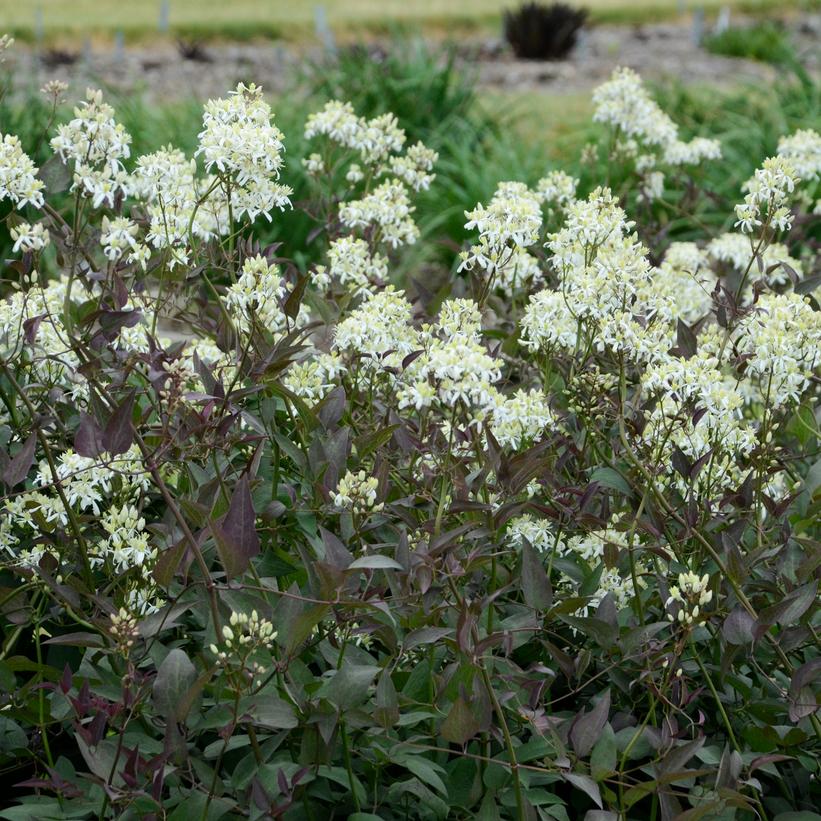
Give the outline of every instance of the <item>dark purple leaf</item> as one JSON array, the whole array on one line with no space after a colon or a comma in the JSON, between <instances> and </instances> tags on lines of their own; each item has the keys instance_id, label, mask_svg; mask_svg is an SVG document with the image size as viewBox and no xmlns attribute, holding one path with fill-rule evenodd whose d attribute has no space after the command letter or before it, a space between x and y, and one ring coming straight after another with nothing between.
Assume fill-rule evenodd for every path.
<instances>
[{"instance_id":1,"label":"dark purple leaf","mask_svg":"<svg viewBox=\"0 0 821 821\"><path fill-rule=\"evenodd\" d=\"M233 492L228 511L217 528L220 538L216 539L223 565L229 578L237 577L246 571L252 558L260 552L260 543L255 524L255 514L247 475L243 475Z\"/></svg>"},{"instance_id":2,"label":"dark purple leaf","mask_svg":"<svg viewBox=\"0 0 821 821\"><path fill-rule=\"evenodd\" d=\"M79 425L75 435L74 444L75 451L80 455L89 458L94 458L104 451L105 447L103 443L103 434L96 422L89 414L81 411Z\"/></svg>"},{"instance_id":3,"label":"dark purple leaf","mask_svg":"<svg viewBox=\"0 0 821 821\"><path fill-rule=\"evenodd\" d=\"M34 461L36 444L37 438L36 433L32 432L21 449L10 460L3 473L3 480L9 487L13 487L25 479Z\"/></svg>"},{"instance_id":4,"label":"dark purple leaf","mask_svg":"<svg viewBox=\"0 0 821 821\"><path fill-rule=\"evenodd\" d=\"M123 401L116 409L110 418L103 433L102 442L106 451L112 456L124 453L130 448L134 440L134 432L132 417L136 394L136 389L132 389Z\"/></svg>"}]
</instances>

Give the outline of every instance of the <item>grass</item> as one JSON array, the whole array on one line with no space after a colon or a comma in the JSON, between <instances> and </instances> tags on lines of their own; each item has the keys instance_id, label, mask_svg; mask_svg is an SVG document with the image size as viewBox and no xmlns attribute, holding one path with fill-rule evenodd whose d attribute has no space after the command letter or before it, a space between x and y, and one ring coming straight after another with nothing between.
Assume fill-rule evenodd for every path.
<instances>
[{"instance_id":1,"label":"grass","mask_svg":"<svg viewBox=\"0 0 821 821\"><path fill-rule=\"evenodd\" d=\"M773 64L780 64L790 59L795 55L787 33L784 29L768 21L763 21L750 26L729 28L722 32L705 38L704 47L712 53L731 57L745 58Z\"/></svg>"},{"instance_id":2,"label":"grass","mask_svg":"<svg viewBox=\"0 0 821 821\"><path fill-rule=\"evenodd\" d=\"M392 26L408 24L455 36L467 29L499 28L502 10L518 4L517 0L298 0L170 0L170 34L237 39L269 37L299 40L314 38L316 5L324 5L330 26L342 37L350 34L379 33ZM17 0L0 0L0 26L23 39L32 39L40 28L46 39L59 41L84 36L111 37L118 30L131 39L157 38L161 0L34 0L22 3ZM592 22L641 22L680 15L682 6L680 0L585 0L581 4L590 9ZM698 7L712 12L723 6L752 13L772 11L770 0L699 0ZM818 7L820 0L781 0L781 10Z\"/></svg>"}]
</instances>

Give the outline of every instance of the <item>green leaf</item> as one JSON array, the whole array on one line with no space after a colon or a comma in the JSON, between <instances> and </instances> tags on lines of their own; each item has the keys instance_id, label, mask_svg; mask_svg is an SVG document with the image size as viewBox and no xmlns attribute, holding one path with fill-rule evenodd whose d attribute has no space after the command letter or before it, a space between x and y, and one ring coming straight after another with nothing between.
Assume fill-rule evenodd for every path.
<instances>
[{"instance_id":1,"label":"green leaf","mask_svg":"<svg viewBox=\"0 0 821 821\"><path fill-rule=\"evenodd\" d=\"M332 678L324 682L318 691L317 695L328 700L342 711L348 710L364 702L368 694L368 690L374 679L379 673L381 668L374 666L366 666L346 665L336 672Z\"/></svg>"},{"instance_id":2,"label":"green leaf","mask_svg":"<svg viewBox=\"0 0 821 821\"><path fill-rule=\"evenodd\" d=\"M444 769L430 760L421 755L410 755L408 754L396 759L396 763L406 768L424 783L431 787L442 794L447 796L447 789L440 775L445 773Z\"/></svg>"},{"instance_id":3,"label":"green leaf","mask_svg":"<svg viewBox=\"0 0 821 821\"><path fill-rule=\"evenodd\" d=\"M261 695L249 696L242 700L241 709L244 714L249 715L255 724L272 729L291 729L298 726L298 719L292 706L276 695Z\"/></svg>"},{"instance_id":4,"label":"green leaf","mask_svg":"<svg viewBox=\"0 0 821 821\"><path fill-rule=\"evenodd\" d=\"M132 389L114 411L109 419L103 432L102 441L106 450L112 457L124 453L130 449L134 439L134 430L132 418L136 395L136 389Z\"/></svg>"},{"instance_id":5,"label":"green leaf","mask_svg":"<svg viewBox=\"0 0 821 821\"><path fill-rule=\"evenodd\" d=\"M23 481L26 477L34 461L37 438L36 433L31 433L22 447L8 463L3 472L3 481L11 488Z\"/></svg>"},{"instance_id":6,"label":"green leaf","mask_svg":"<svg viewBox=\"0 0 821 821\"><path fill-rule=\"evenodd\" d=\"M590 752L597 741L608 718L610 706L610 691L608 688L590 711L580 715L573 724L569 736L574 749L581 758L586 757Z\"/></svg>"},{"instance_id":7,"label":"green leaf","mask_svg":"<svg viewBox=\"0 0 821 821\"><path fill-rule=\"evenodd\" d=\"M722 627L722 633L727 642L734 645L742 645L751 643L754 638L755 619L745 610L738 606L729 613Z\"/></svg>"},{"instance_id":8,"label":"green leaf","mask_svg":"<svg viewBox=\"0 0 821 821\"><path fill-rule=\"evenodd\" d=\"M601 810L603 807L603 803L598 785L588 776L574 773L562 773L563 777L571 784L578 789L586 793Z\"/></svg>"},{"instance_id":9,"label":"green leaf","mask_svg":"<svg viewBox=\"0 0 821 821\"><path fill-rule=\"evenodd\" d=\"M9 753L18 750L25 750L28 745L27 737L25 732L20 726L10 719L4 717L0 717L0 752Z\"/></svg>"},{"instance_id":10,"label":"green leaf","mask_svg":"<svg viewBox=\"0 0 821 821\"><path fill-rule=\"evenodd\" d=\"M396 724L400 716L397 693L390 674L390 670L384 670L380 676L376 691L374 716L384 728L388 728Z\"/></svg>"},{"instance_id":11,"label":"green leaf","mask_svg":"<svg viewBox=\"0 0 821 821\"><path fill-rule=\"evenodd\" d=\"M537 610L545 610L551 607L553 598L551 585L541 559L532 546L525 540L522 545L522 554L521 575L522 593L526 604Z\"/></svg>"},{"instance_id":12,"label":"green leaf","mask_svg":"<svg viewBox=\"0 0 821 821\"><path fill-rule=\"evenodd\" d=\"M609 722L604 727L598 740L593 748L590 759L591 775L598 783L609 777L615 772L617 760L617 747L615 734Z\"/></svg>"},{"instance_id":13,"label":"green leaf","mask_svg":"<svg viewBox=\"0 0 821 821\"><path fill-rule=\"evenodd\" d=\"M348 570L367 569L387 569L403 571L403 566L395 560L389 557L377 554L363 556L355 560L349 565Z\"/></svg>"},{"instance_id":14,"label":"green leaf","mask_svg":"<svg viewBox=\"0 0 821 821\"><path fill-rule=\"evenodd\" d=\"M73 179L73 175L72 171L59 155L55 154L41 166L38 173L39 178L45 183L45 187L47 192L52 195L60 193L67 190Z\"/></svg>"},{"instance_id":15,"label":"green leaf","mask_svg":"<svg viewBox=\"0 0 821 821\"><path fill-rule=\"evenodd\" d=\"M169 721L184 722L191 705L191 700L184 698L197 680L196 669L185 653L180 648L174 648L168 654L159 667L153 686L153 694L154 702L159 712Z\"/></svg>"},{"instance_id":16,"label":"green leaf","mask_svg":"<svg viewBox=\"0 0 821 821\"><path fill-rule=\"evenodd\" d=\"M470 706L465 699L459 696L453 704L447 716L440 726L440 734L445 740L462 746L480 730L480 723L474 715Z\"/></svg>"},{"instance_id":17,"label":"green leaf","mask_svg":"<svg viewBox=\"0 0 821 821\"><path fill-rule=\"evenodd\" d=\"M614 469L607 466L600 466L593 471L589 478L590 483L596 482L601 485L620 492L628 496L632 495L632 489L623 476Z\"/></svg>"}]
</instances>

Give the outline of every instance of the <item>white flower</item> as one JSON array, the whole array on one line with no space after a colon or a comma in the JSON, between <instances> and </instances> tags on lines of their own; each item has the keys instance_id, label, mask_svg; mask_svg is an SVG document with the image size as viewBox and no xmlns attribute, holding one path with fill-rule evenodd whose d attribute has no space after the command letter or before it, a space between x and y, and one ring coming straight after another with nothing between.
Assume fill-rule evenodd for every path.
<instances>
[{"instance_id":1,"label":"white flower","mask_svg":"<svg viewBox=\"0 0 821 821\"><path fill-rule=\"evenodd\" d=\"M502 182L486 207L479 203L473 211L464 213L468 220L464 227L469 230L476 230L479 235L479 243L471 247L470 251L463 256L459 269L478 267L491 274L511 261L513 254L537 242L542 220L540 197L528 189L524 183L514 182Z\"/></svg>"},{"instance_id":2,"label":"white flower","mask_svg":"<svg viewBox=\"0 0 821 821\"><path fill-rule=\"evenodd\" d=\"M791 163L782 156L766 158L761 168L757 169L753 177L744 184L743 190L747 191L744 202L736 206L737 226L745 233L753 233L757 227L766 222L778 230L783 231L789 230L793 219L788 207L799 178Z\"/></svg>"},{"instance_id":3,"label":"white flower","mask_svg":"<svg viewBox=\"0 0 821 821\"><path fill-rule=\"evenodd\" d=\"M357 473L348 472L339 480L336 491L332 495L332 499L335 506L344 510L349 510L355 513L376 512L382 509L383 505L377 502L378 481L376 477L369 476L362 470Z\"/></svg>"},{"instance_id":4,"label":"white flower","mask_svg":"<svg viewBox=\"0 0 821 821\"><path fill-rule=\"evenodd\" d=\"M287 290L276 265L269 264L263 256L258 256L246 258L240 275L237 280L228 290L224 298L225 305L234 318L239 328L246 334L256 327L275 334L287 329L288 319L282 308L282 302L286 296ZM296 325L303 325L308 316L302 308L296 319Z\"/></svg>"},{"instance_id":5,"label":"white flower","mask_svg":"<svg viewBox=\"0 0 821 821\"><path fill-rule=\"evenodd\" d=\"M411 216L415 209L410 204L407 189L398 179L387 180L361 199L342 204L339 213L342 223L349 228L367 228L375 225L379 230L380 239L392 247L414 243L419 235L419 231Z\"/></svg>"},{"instance_id":6,"label":"white flower","mask_svg":"<svg viewBox=\"0 0 821 821\"><path fill-rule=\"evenodd\" d=\"M35 252L40 251L48 245L50 241L49 232L42 223L36 223L32 225L26 222L23 222L10 229L10 235L14 241L13 248L13 252L23 251L25 253Z\"/></svg>"},{"instance_id":7,"label":"white flower","mask_svg":"<svg viewBox=\"0 0 821 821\"><path fill-rule=\"evenodd\" d=\"M328 250L328 273L331 278L338 281L356 296L369 293L375 285L379 285L387 278L388 266L386 258L379 254L371 254L367 242L361 239L346 235L333 241Z\"/></svg>"},{"instance_id":8,"label":"white flower","mask_svg":"<svg viewBox=\"0 0 821 821\"><path fill-rule=\"evenodd\" d=\"M379 367L398 366L402 359L418 347L419 343L417 334L411 325L411 306L402 293L390 286L373 295L335 327L334 350L372 360L371 364Z\"/></svg>"},{"instance_id":9,"label":"white flower","mask_svg":"<svg viewBox=\"0 0 821 821\"><path fill-rule=\"evenodd\" d=\"M761 396L775 408L797 402L810 383L812 375L821 362L821 313L814 311L806 297L790 292L785 294L766 294L761 296L753 311L741 324L735 344L739 352L748 356L745 363L747 375L759 378Z\"/></svg>"},{"instance_id":10,"label":"white flower","mask_svg":"<svg viewBox=\"0 0 821 821\"><path fill-rule=\"evenodd\" d=\"M271 211L275 208L282 210L290 206L291 189L276 182L283 164L283 135L271 121L271 109L262 96L262 89L254 84L246 86L242 83L226 98L209 100L204 107L203 129L198 136L199 144L195 156L203 155L206 170L217 172L230 178L224 185L225 196L230 199L231 210L235 219L245 215L252 220L261 214L271 221Z\"/></svg>"},{"instance_id":11,"label":"white flower","mask_svg":"<svg viewBox=\"0 0 821 821\"><path fill-rule=\"evenodd\" d=\"M606 123L617 128L624 136L639 138L648 145L665 146L677 139L677 127L652 99L644 87L639 74L628 68L616 68L609 80L593 91L593 103L595 107L593 118L595 122Z\"/></svg>"},{"instance_id":12,"label":"white flower","mask_svg":"<svg viewBox=\"0 0 821 821\"><path fill-rule=\"evenodd\" d=\"M0 135L0 202L8 197L16 206L21 208L28 204L39 208L43 208L44 200L42 191L44 187L43 181L37 178L38 169L29 157L22 149L19 138L13 135Z\"/></svg>"},{"instance_id":13,"label":"white flower","mask_svg":"<svg viewBox=\"0 0 821 821\"><path fill-rule=\"evenodd\" d=\"M535 389L528 391L521 389L511 396L498 395L491 405L491 415L490 428L494 436L501 446L517 449L540 439L543 433L554 425L554 418L546 396L542 391Z\"/></svg>"},{"instance_id":14,"label":"white flower","mask_svg":"<svg viewBox=\"0 0 821 821\"><path fill-rule=\"evenodd\" d=\"M559 170L551 172L538 181L535 192L542 202L562 207L574 199L579 180Z\"/></svg>"},{"instance_id":15,"label":"white flower","mask_svg":"<svg viewBox=\"0 0 821 821\"><path fill-rule=\"evenodd\" d=\"M99 208L104 204L113 209L117 196L126 196L129 192L129 178L122 164L122 160L130 156L131 137L121 124L115 122L113 108L103 101L102 91L87 89L86 100L74 109L74 117L69 123L60 125L56 136L51 141L51 147L63 160L74 164L74 179L72 190L78 190L92 199L92 207Z\"/></svg>"},{"instance_id":16,"label":"white flower","mask_svg":"<svg viewBox=\"0 0 821 821\"><path fill-rule=\"evenodd\" d=\"M438 153L426 147L420 142L407 149L406 155L391 157L386 170L404 182L416 191L427 190L435 177L431 172L438 158Z\"/></svg>"},{"instance_id":17,"label":"white flower","mask_svg":"<svg viewBox=\"0 0 821 821\"><path fill-rule=\"evenodd\" d=\"M777 149L777 155L789 161L796 174L804 181L815 181L821 176L821 134L811 129L802 129L789 136L780 138Z\"/></svg>"},{"instance_id":18,"label":"white flower","mask_svg":"<svg viewBox=\"0 0 821 821\"><path fill-rule=\"evenodd\" d=\"M309 115L304 132L306 138L311 139L320 135L324 135L346 147L351 148L355 146L361 126L360 120L354 112L352 105L348 102L334 101L327 102L322 111Z\"/></svg>"},{"instance_id":19,"label":"white flower","mask_svg":"<svg viewBox=\"0 0 821 821\"><path fill-rule=\"evenodd\" d=\"M102 220L101 242L106 258L113 262L120 260L125 253L132 254L138 250L139 244L136 239L138 231L138 225L126 217L117 217L110 219L105 215Z\"/></svg>"}]
</instances>

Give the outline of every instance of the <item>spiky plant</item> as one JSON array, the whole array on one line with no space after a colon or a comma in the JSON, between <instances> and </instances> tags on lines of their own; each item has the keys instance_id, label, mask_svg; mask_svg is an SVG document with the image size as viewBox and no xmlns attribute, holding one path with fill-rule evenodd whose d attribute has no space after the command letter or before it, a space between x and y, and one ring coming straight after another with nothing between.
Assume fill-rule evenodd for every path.
<instances>
[{"instance_id":1,"label":"spiky plant","mask_svg":"<svg viewBox=\"0 0 821 821\"><path fill-rule=\"evenodd\" d=\"M524 4L517 9L506 12L504 16L504 36L518 58L537 60L562 60L574 47L579 31L587 19L588 13L585 9L579 9L563 3L555 3L548 5L534 2Z\"/></svg>"}]
</instances>

